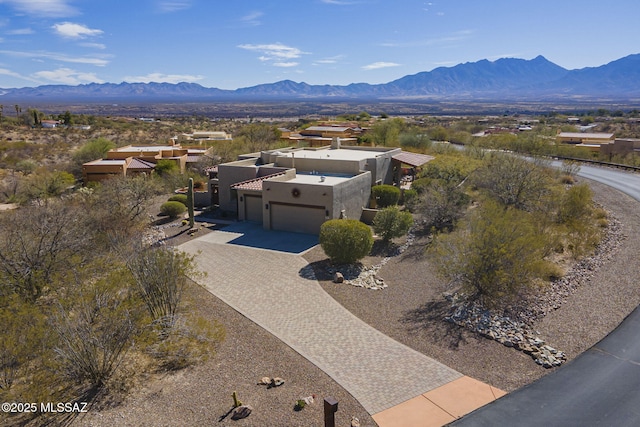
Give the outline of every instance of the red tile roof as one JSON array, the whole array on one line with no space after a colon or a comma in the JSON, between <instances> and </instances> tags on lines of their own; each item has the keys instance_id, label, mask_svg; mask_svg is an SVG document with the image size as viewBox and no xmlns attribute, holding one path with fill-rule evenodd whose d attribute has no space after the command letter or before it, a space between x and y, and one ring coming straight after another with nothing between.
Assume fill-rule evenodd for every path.
<instances>
[{"instance_id":1,"label":"red tile roof","mask_svg":"<svg viewBox=\"0 0 640 427\"><path fill-rule=\"evenodd\" d=\"M155 164L138 158L133 158L132 160L127 167L127 169L153 169L155 168Z\"/></svg>"},{"instance_id":2,"label":"red tile roof","mask_svg":"<svg viewBox=\"0 0 640 427\"><path fill-rule=\"evenodd\" d=\"M263 181L269 178L276 177L274 176L284 175L285 172L280 172L268 175L260 177L237 183L231 186L232 189L241 190L250 190L261 191L263 187Z\"/></svg>"}]
</instances>

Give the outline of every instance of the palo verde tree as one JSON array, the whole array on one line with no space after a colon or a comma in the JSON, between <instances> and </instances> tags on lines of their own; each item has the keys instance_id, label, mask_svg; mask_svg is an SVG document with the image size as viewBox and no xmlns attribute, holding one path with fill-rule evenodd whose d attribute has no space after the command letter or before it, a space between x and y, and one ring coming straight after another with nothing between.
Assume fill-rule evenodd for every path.
<instances>
[{"instance_id":1,"label":"palo verde tree","mask_svg":"<svg viewBox=\"0 0 640 427\"><path fill-rule=\"evenodd\" d=\"M509 302L527 290L542 273L546 264L543 258L546 246L545 236L538 233L530 220L528 213L511 208L507 208L490 201L474 211L467 223L453 233L442 235L438 238L435 251L441 271L445 277L449 279L453 285L461 286L471 297L479 299L489 306Z\"/></svg>"},{"instance_id":2,"label":"palo verde tree","mask_svg":"<svg viewBox=\"0 0 640 427\"><path fill-rule=\"evenodd\" d=\"M548 191L549 179L549 173L540 161L532 161L508 154L495 154L490 157L485 165L476 170L473 179L474 184L485 191L496 200L505 206L529 211L537 201Z\"/></svg>"}]
</instances>

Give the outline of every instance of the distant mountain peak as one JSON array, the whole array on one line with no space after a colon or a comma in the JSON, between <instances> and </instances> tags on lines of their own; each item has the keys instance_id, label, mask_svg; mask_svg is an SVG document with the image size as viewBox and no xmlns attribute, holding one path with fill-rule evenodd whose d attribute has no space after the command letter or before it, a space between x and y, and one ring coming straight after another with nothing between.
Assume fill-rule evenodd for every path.
<instances>
[{"instance_id":1,"label":"distant mountain peak","mask_svg":"<svg viewBox=\"0 0 640 427\"><path fill-rule=\"evenodd\" d=\"M75 86L49 85L32 88L0 89L0 99L26 101L30 99L68 101L72 100L173 101L243 100L248 99L276 100L281 99L372 99L386 100L399 99L461 100L474 99L512 100L563 99L576 96L595 97L606 96L613 99L640 98L640 54L633 54L598 67L568 70L553 63L541 55L529 60L513 58L501 58L492 62L486 59L460 64L450 67L439 67L429 71L406 76L385 84L353 83L345 86L333 85L312 85L287 79L281 81L233 90L225 90L204 87L197 83L190 82L168 83L164 82L136 83L92 83Z\"/></svg>"}]
</instances>

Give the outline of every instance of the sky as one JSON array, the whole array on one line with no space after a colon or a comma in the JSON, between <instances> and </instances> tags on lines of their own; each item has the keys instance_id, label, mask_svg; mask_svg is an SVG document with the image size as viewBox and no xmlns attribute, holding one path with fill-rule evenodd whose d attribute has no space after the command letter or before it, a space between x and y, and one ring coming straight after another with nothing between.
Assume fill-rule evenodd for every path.
<instances>
[{"instance_id":1,"label":"sky","mask_svg":"<svg viewBox=\"0 0 640 427\"><path fill-rule=\"evenodd\" d=\"M539 55L567 69L599 66L628 55L640 53L640 0L540 0L536 1L504 0L129 0L0 0L0 88L34 87L39 85L138 82L189 82L222 89L234 89L285 80L315 84L386 83L407 75L484 59L514 58L531 59Z\"/></svg>"}]
</instances>

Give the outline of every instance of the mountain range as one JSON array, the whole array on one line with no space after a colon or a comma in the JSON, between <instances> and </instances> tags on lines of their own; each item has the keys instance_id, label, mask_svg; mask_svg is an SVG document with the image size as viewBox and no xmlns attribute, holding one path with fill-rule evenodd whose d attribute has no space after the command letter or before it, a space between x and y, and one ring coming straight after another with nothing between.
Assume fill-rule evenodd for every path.
<instances>
[{"instance_id":1,"label":"mountain range","mask_svg":"<svg viewBox=\"0 0 640 427\"><path fill-rule=\"evenodd\" d=\"M64 85L48 85L33 87L0 89L0 100L45 101L126 102L190 101L197 102L211 101L284 100L373 100L492 101L540 101L597 99L620 100L640 100L640 54L633 54L601 66L572 70L568 70L551 62L542 56L529 60L505 58L494 61L483 60L461 64L451 67L440 67L431 71L408 75L385 84L354 83L347 85L311 85L287 80L232 90L209 88L193 83L93 83L74 86Z\"/></svg>"}]
</instances>

